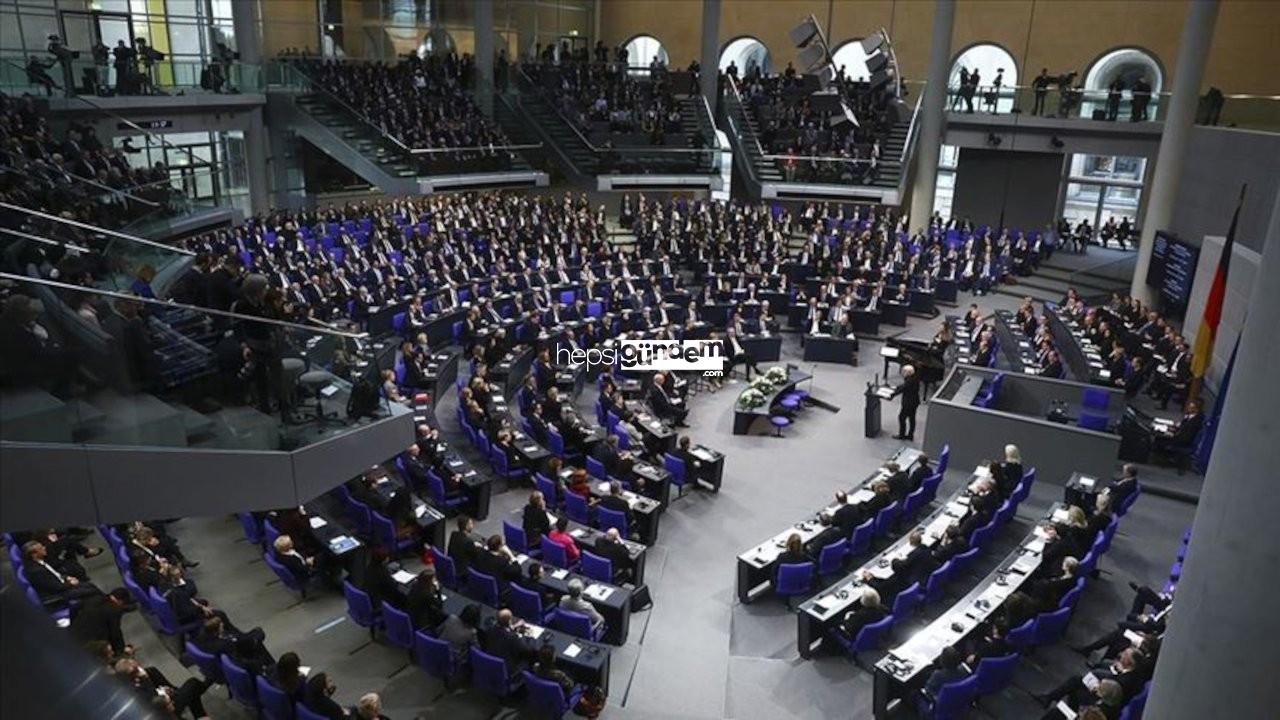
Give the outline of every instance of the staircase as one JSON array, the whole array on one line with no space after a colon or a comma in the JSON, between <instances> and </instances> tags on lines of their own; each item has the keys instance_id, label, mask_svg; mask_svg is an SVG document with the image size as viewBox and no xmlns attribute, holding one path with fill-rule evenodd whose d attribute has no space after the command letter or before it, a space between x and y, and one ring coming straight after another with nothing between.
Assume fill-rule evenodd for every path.
<instances>
[{"instance_id":1,"label":"staircase","mask_svg":"<svg viewBox=\"0 0 1280 720\"><path fill-rule=\"evenodd\" d=\"M599 164L597 154L586 142L584 138L565 122L549 101L536 92L521 92L509 112L501 113L498 118L504 130L510 133L518 127L523 127L525 132L534 133L538 140L551 148L568 175L584 180L597 174Z\"/></svg>"},{"instance_id":2,"label":"staircase","mask_svg":"<svg viewBox=\"0 0 1280 720\"><path fill-rule=\"evenodd\" d=\"M1128 292L1130 285L1128 281L1086 269L1081 269L1078 262L1072 264L1073 255L1063 259L1062 250L1052 258L1042 263L1033 276L1017 278L1017 284L1005 284L992 288L995 293L1017 297L1030 297L1036 301L1060 302L1069 288L1075 287L1087 303L1108 299L1113 292Z\"/></svg>"},{"instance_id":3,"label":"staircase","mask_svg":"<svg viewBox=\"0 0 1280 720\"><path fill-rule=\"evenodd\" d=\"M903 169L901 164L901 160L910 129L910 119L896 123L890 130L885 141L881 146L881 156L876 177L872 182L874 186L889 188L897 188L902 178Z\"/></svg>"}]
</instances>

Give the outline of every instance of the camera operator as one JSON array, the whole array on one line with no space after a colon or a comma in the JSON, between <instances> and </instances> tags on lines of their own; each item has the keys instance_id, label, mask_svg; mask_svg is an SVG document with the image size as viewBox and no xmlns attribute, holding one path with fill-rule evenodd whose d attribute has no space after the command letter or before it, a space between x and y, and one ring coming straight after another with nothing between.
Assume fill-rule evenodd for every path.
<instances>
[{"instance_id":1,"label":"camera operator","mask_svg":"<svg viewBox=\"0 0 1280 720\"><path fill-rule=\"evenodd\" d=\"M116 95L123 95L134 94L136 69L136 52L121 39L117 41L117 46L112 50L113 64L116 71Z\"/></svg>"},{"instance_id":2,"label":"camera operator","mask_svg":"<svg viewBox=\"0 0 1280 720\"><path fill-rule=\"evenodd\" d=\"M109 68L111 53L111 49L99 40L91 48L94 67L94 80L93 93L100 95L106 95L109 87Z\"/></svg>"},{"instance_id":3,"label":"camera operator","mask_svg":"<svg viewBox=\"0 0 1280 720\"><path fill-rule=\"evenodd\" d=\"M270 416L272 410L273 387L282 413L287 412L287 405L282 395L280 346L282 341L279 328L271 323L246 320L236 320L235 333L240 342L245 363L239 371L239 379L243 381L251 380L260 411ZM277 320L267 299L269 283L265 276L254 273L245 277L241 287L241 297L232 306L232 311L245 316Z\"/></svg>"},{"instance_id":4,"label":"camera operator","mask_svg":"<svg viewBox=\"0 0 1280 720\"><path fill-rule=\"evenodd\" d=\"M140 93L149 95L166 94L157 89L154 80L154 69L155 63L165 60L166 54L150 47L144 38L139 37L135 39L136 54L143 66L143 71L140 78L141 82Z\"/></svg>"},{"instance_id":5,"label":"camera operator","mask_svg":"<svg viewBox=\"0 0 1280 720\"><path fill-rule=\"evenodd\" d=\"M56 60L61 67L65 93L69 96L73 94L74 90L73 60L79 57L80 53L69 49L63 43L61 37L52 33L48 38L47 50Z\"/></svg>"},{"instance_id":6,"label":"camera operator","mask_svg":"<svg viewBox=\"0 0 1280 720\"><path fill-rule=\"evenodd\" d=\"M42 86L50 98L54 88L62 89L52 78L46 71L54 65L53 61L46 62L42 61L34 55L30 55L25 69L27 77L29 83Z\"/></svg>"}]
</instances>

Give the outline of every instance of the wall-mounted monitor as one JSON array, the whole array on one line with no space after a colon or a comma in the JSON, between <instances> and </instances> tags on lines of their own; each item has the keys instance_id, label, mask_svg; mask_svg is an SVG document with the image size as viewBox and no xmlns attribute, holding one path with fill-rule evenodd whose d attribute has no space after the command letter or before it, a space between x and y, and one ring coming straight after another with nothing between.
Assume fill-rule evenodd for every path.
<instances>
[{"instance_id":1,"label":"wall-mounted monitor","mask_svg":"<svg viewBox=\"0 0 1280 720\"><path fill-rule=\"evenodd\" d=\"M1146 284L1157 291L1162 301L1162 309L1166 314L1180 316L1184 313L1189 300L1199 256L1199 248L1183 241L1171 233L1158 230L1155 235L1151 259L1146 278Z\"/></svg>"}]
</instances>

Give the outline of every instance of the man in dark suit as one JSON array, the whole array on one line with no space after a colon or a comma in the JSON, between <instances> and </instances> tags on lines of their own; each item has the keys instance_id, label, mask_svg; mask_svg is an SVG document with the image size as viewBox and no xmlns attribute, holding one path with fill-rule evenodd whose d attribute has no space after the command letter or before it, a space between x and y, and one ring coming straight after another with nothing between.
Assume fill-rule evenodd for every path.
<instances>
[{"instance_id":1,"label":"man in dark suit","mask_svg":"<svg viewBox=\"0 0 1280 720\"><path fill-rule=\"evenodd\" d=\"M666 377L663 373L656 373L648 390L647 398L650 405L659 417L672 422L678 427L689 427L685 422L688 411L680 399L671 397L665 387Z\"/></svg>"},{"instance_id":2,"label":"man in dark suit","mask_svg":"<svg viewBox=\"0 0 1280 720\"><path fill-rule=\"evenodd\" d=\"M77 644L82 645L95 640L107 642L117 655L124 654L128 646L124 641L121 625L121 618L123 614L137 608L124 588L117 588L105 595L87 597L73 616L68 630Z\"/></svg>"},{"instance_id":3,"label":"man in dark suit","mask_svg":"<svg viewBox=\"0 0 1280 720\"><path fill-rule=\"evenodd\" d=\"M47 550L41 542L33 540L27 542L23 547L24 559L24 574L45 606L61 607L73 600L86 598L101 594L101 590L89 582L83 582L74 576L63 572L50 563L47 554Z\"/></svg>"},{"instance_id":4,"label":"man in dark suit","mask_svg":"<svg viewBox=\"0 0 1280 720\"><path fill-rule=\"evenodd\" d=\"M593 548L595 554L610 561L613 575L613 583L618 584L631 580L634 570L632 559L616 528L609 528L605 533L597 538Z\"/></svg>"},{"instance_id":5,"label":"man in dark suit","mask_svg":"<svg viewBox=\"0 0 1280 720\"><path fill-rule=\"evenodd\" d=\"M497 611L494 624L483 636L482 643L486 652L506 660L508 673L515 673L532 660L534 653L517 630L518 625L523 623L515 619L511 611L505 608Z\"/></svg>"},{"instance_id":6,"label":"man in dark suit","mask_svg":"<svg viewBox=\"0 0 1280 720\"><path fill-rule=\"evenodd\" d=\"M523 510L522 524L526 542L529 547L536 547L543 535L550 532L551 524L547 514L545 498L540 491L534 491L530 496L529 500Z\"/></svg>"},{"instance_id":7,"label":"man in dark suit","mask_svg":"<svg viewBox=\"0 0 1280 720\"><path fill-rule=\"evenodd\" d=\"M909 474L904 470L895 462L890 462L886 464L885 469L888 474L887 481L889 485L891 497L895 500L900 501L913 490Z\"/></svg>"},{"instance_id":8,"label":"man in dark suit","mask_svg":"<svg viewBox=\"0 0 1280 720\"><path fill-rule=\"evenodd\" d=\"M920 403L920 383L913 365L904 365L902 369L904 381L893 390L892 397L902 396L900 413L898 417L899 423L899 434L893 437L896 439L913 440L916 423L916 413Z\"/></svg>"},{"instance_id":9,"label":"man in dark suit","mask_svg":"<svg viewBox=\"0 0 1280 720\"><path fill-rule=\"evenodd\" d=\"M635 523L634 514L628 502L621 494L623 488L621 482L617 481L610 482L610 494L602 498L598 501L598 506L617 512L623 513L626 518L628 528L635 528Z\"/></svg>"},{"instance_id":10,"label":"man in dark suit","mask_svg":"<svg viewBox=\"0 0 1280 720\"><path fill-rule=\"evenodd\" d=\"M1042 612L1047 612L1056 610L1059 603L1067 591L1074 587L1077 581L1076 572L1078 565L1078 560L1073 557L1066 557L1062 560L1060 573L1044 579L1033 581L1029 591L1031 595L1038 603Z\"/></svg>"},{"instance_id":11,"label":"man in dark suit","mask_svg":"<svg viewBox=\"0 0 1280 720\"><path fill-rule=\"evenodd\" d=\"M927 454L921 453L918 457L915 465L910 472L910 485L913 490L921 487L924 480L934 473L934 469L930 464L930 459Z\"/></svg>"},{"instance_id":12,"label":"man in dark suit","mask_svg":"<svg viewBox=\"0 0 1280 720\"><path fill-rule=\"evenodd\" d=\"M822 549L828 545L844 539L846 535L834 521L833 515L824 511L819 517L819 522L823 529L820 533L811 540L809 544L815 557L819 555Z\"/></svg>"},{"instance_id":13,"label":"man in dark suit","mask_svg":"<svg viewBox=\"0 0 1280 720\"><path fill-rule=\"evenodd\" d=\"M434 628L444 621L447 614L443 608L443 599L440 586L436 578L435 567L427 566L417 576L406 598L405 610L409 614L415 628Z\"/></svg>"},{"instance_id":14,"label":"man in dark suit","mask_svg":"<svg viewBox=\"0 0 1280 720\"><path fill-rule=\"evenodd\" d=\"M475 530L475 524L473 519L466 515L460 515L455 519L457 529L451 534L447 552L455 564L456 571L460 579L465 576L466 570L475 556L484 551L484 539Z\"/></svg>"},{"instance_id":15,"label":"man in dark suit","mask_svg":"<svg viewBox=\"0 0 1280 720\"><path fill-rule=\"evenodd\" d=\"M1159 451L1174 453L1181 452L1185 453L1192 449L1204 423L1204 418L1198 403L1194 401L1189 401L1186 406L1183 416L1174 424L1167 434L1155 436L1155 446Z\"/></svg>"},{"instance_id":16,"label":"man in dark suit","mask_svg":"<svg viewBox=\"0 0 1280 720\"><path fill-rule=\"evenodd\" d=\"M472 560L471 565L478 571L494 577L498 581L500 588L504 584L517 580L520 576L520 566L514 560L509 549L505 545L501 536L495 534L488 539L485 550L479 551Z\"/></svg>"},{"instance_id":17,"label":"man in dark suit","mask_svg":"<svg viewBox=\"0 0 1280 720\"><path fill-rule=\"evenodd\" d=\"M843 533L848 534L859 524L865 520L858 506L849 503L847 493L839 490L836 494L837 506L832 515L833 522Z\"/></svg>"},{"instance_id":18,"label":"man in dark suit","mask_svg":"<svg viewBox=\"0 0 1280 720\"><path fill-rule=\"evenodd\" d=\"M928 547L923 544L923 532L917 529L912 531L908 539L910 549L904 560L904 570L907 574L907 583L921 580L925 577L934 569L932 553Z\"/></svg>"},{"instance_id":19,"label":"man in dark suit","mask_svg":"<svg viewBox=\"0 0 1280 720\"><path fill-rule=\"evenodd\" d=\"M1131 495L1138 490L1138 471L1134 465L1127 463L1122 467L1121 476L1110 484L1104 491L1111 497L1111 508L1117 508Z\"/></svg>"},{"instance_id":20,"label":"man in dark suit","mask_svg":"<svg viewBox=\"0 0 1280 720\"><path fill-rule=\"evenodd\" d=\"M618 447L618 439L616 435L609 435L603 443L598 444L594 451L594 455L604 466L609 477L626 478L630 476L634 462L628 452L620 451Z\"/></svg>"}]
</instances>

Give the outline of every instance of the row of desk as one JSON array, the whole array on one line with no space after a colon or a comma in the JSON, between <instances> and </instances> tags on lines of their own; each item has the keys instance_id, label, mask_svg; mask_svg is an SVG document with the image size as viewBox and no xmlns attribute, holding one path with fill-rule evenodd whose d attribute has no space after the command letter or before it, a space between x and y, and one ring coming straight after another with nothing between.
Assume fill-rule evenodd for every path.
<instances>
[{"instance_id":1,"label":"row of desk","mask_svg":"<svg viewBox=\"0 0 1280 720\"><path fill-rule=\"evenodd\" d=\"M996 334L1013 371L1038 376L1040 369L1036 349L1032 341L1017 322L1013 312L1006 309L999 309L994 312Z\"/></svg>"},{"instance_id":2,"label":"row of desk","mask_svg":"<svg viewBox=\"0 0 1280 720\"><path fill-rule=\"evenodd\" d=\"M1104 359L1093 344L1085 335L1076 321L1060 312L1056 305L1045 302L1043 312L1049 319L1049 326L1062 361L1075 380L1092 384L1110 385L1111 375L1104 363Z\"/></svg>"},{"instance_id":3,"label":"row of desk","mask_svg":"<svg viewBox=\"0 0 1280 720\"><path fill-rule=\"evenodd\" d=\"M799 534L806 546L823 531L819 518L825 513L833 513L840 507L833 501L810 515L756 546L740 554L737 559L737 572L736 593L741 602L748 603L763 592L760 588L773 582L777 571L777 559L785 551L787 539L793 534ZM922 453L918 450L904 445L888 457L883 465L870 473L865 479L847 490L848 502L854 506L863 503L872 498L871 485L889 476L884 466L894 461L903 470L916 463Z\"/></svg>"},{"instance_id":4,"label":"row of desk","mask_svg":"<svg viewBox=\"0 0 1280 720\"><path fill-rule=\"evenodd\" d=\"M1010 596L1024 587L1040 567L1047 536L1042 528L1044 524L1065 520L1067 509L1063 503L1056 503L1046 513L1042 521L1036 525L996 568L967 594L927 626L919 630L908 640L891 650L875 664L874 678L873 713L876 718L888 717L896 701L905 700L922 687L931 669L946 647L959 645L987 622Z\"/></svg>"},{"instance_id":5,"label":"row of desk","mask_svg":"<svg viewBox=\"0 0 1280 720\"><path fill-rule=\"evenodd\" d=\"M942 537L948 527L965 519L970 511L969 488L973 481L991 475L987 466L978 466L968 480L930 514L918 523L912 531L905 532L894 542L847 575L838 583L800 605L798 612L797 644L801 657L809 658L831 630L839 625L847 611L859 600L861 587L865 584L862 578L864 570L880 580L893 577L891 561L907 556L911 549L909 538L915 529L923 532L925 546L931 546Z\"/></svg>"}]
</instances>

